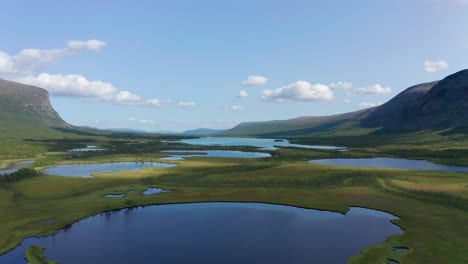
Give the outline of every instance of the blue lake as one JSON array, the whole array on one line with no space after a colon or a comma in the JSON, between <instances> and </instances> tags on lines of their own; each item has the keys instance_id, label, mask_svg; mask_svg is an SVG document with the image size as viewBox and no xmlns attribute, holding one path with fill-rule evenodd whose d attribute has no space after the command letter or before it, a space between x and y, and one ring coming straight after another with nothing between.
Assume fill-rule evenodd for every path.
<instances>
[{"instance_id":1,"label":"blue lake","mask_svg":"<svg viewBox=\"0 0 468 264\"><path fill-rule=\"evenodd\" d=\"M0 263L25 263L24 251L34 243L46 248L45 253L49 259L58 261L63 264L97 263L101 264L128 263L204 263L283 263L345 263L348 257L358 254L364 247L383 242L390 236L404 233L401 229L389 221L398 218L388 213L373 210L353 207L345 214L278 205L255 203L195 203L140 207L96 215L78 222L52 236L25 239L21 245L0 257Z\"/></svg>"},{"instance_id":2,"label":"blue lake","mask_svg":"<svg viewBox=\"0 0 468 264\"><path fill-rule=\"evenodd\" d=\"M311 160L310 163L338 166L363 167L380 168L408 169L411 170L430 170L435 171L458 172L468 172L468 167L450 166L437 164L422 160L399 159L397 158L360 158L338 159L325 159Z\"/></svg>"},{"instance_id":3,"label":"blue lake","mask_svg":"<svg viewBox=\"0 0 468 264\"><path fill-rule=\"evenodd\" d=\"M149 187L149 188L142 193L145 195L150 195L162 193L169 192L171 191L165 190L158 188Z\"/></svg>"},{"instance_id":4,"label":"blue lake","mask_svg":"<svg viewBox=\"0 0 468 264\"><path fill-rule=\"evenodd\" d=\"M161 158L161 160L182 160L186 158L193 157L209 157L232 158L264 158L271 157L270 153L254 152L237 151L225 150L169 150L160 152L165 153L171 154L169 157ZM193 154L176 154L178 153L195 153Z\"/></svg>"},{"instance_id":5,"label":"blue lake","mask_svg":"<svg viewBox=\"0 0 468 264\"><path fill-rule=\"evenodd\" d=\"M347 149L343 147L331 146L319 146L307 145L295 144L291 143L287 140L281 139L275 139L253 138L231 137L201 137L203 138L188 139L184 139L177 141L173 141L173 142L189 144L193 145L212 146L249 146L256 147L269 150L274 150L278 147L289 147L304 148L313 149L336 150L342 150Z\"/></svg>"},{"instance_id":6,"label":"blue lake","mask_svg":"<svg viewBox=\"0 0 468 264\"><path fill-rule=\"evenodd\" d=\"M45 169L43 173L50 175L62 176L75 177L83 177L87 178L92 177L92 173L110 173L139 170L145 168L169 168L177 166L176 164L165 163L151 162L118 162L114 163L110 163L88 164L72 164L60 165Z\"/></svg>"},{"instance_id":7,"label":"blue lake","mask_svg":"<svg viewBox=\"0 0 468 264\"><path fill-rule=\"evenodd\" d=\"M4 174L9 174L14 172L22 168L26 168L31 167L34 165L35 161L31 160L25 160L27 161L22 161L16 162L4 169L0 169L0 176Z\"/></svg>"}]
</instances>

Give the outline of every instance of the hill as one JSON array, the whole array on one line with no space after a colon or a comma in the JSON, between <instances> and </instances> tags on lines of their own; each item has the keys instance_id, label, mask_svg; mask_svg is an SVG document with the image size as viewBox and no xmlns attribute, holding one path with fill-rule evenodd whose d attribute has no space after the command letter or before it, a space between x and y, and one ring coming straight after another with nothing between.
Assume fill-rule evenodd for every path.
<instances>
[{"instance_id":1,"label":"hill","mask_svg":"<svg viewBox=\"0 0 468 264\"><path fill-rule=\"evenodd\" d=\"M34 134L39 136L40 134L57 132L55 128L69 129L73 127L65 122L53 108L50 103L48 92L44 89L32 86L4 80L0 80L0 133L6 137L6 135L11 135L11 137L20 137Z\"/></svg>"},{"instance_id":2,"label":"hill","mask_svg":"<svg viewBox=\"0 0 468 264\"><path fill-rule=\"evenodd\" d=\"M408 88L383 105L354 112L330 116L310 117L300 117L295 119L242 123L223 133L226 135L249 136L270 136L319 135L323 134L332 135L353 135L366 134L377 130L388 131L386 130L408 132L432 129L457 128L468 126L468 70L463 70L438 81L416 85Z\"/></svg>"}]
</instances>

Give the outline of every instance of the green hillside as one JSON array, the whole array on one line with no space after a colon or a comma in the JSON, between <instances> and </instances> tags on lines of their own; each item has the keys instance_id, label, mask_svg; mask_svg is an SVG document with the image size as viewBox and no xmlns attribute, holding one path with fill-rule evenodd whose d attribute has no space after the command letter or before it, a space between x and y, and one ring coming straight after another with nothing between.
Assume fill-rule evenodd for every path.
<instances>
[{"instance_id":1,"label":"green hillside","mask_svg":"<svg viewBox=\"0 0 468 264\"><path fill-rule=\"evenodd\" d=\"M66 123L51 106L48 92L42 88L26 85L4 80L0 80L0 133L4 139L9 139L40 138L61 134L56 128L72 128L72 126Z\"/></svg>"},{"instance_id":2,"label":"green hillside","mask_svg":"<svg viewBox=\"0 0 468 264\"><path fill-rule=\"evenodd\" d=\"M322 135L335 136L365 135L371 133L393 132L397 131L404 132L411 132L427 130L445 130L452 127L456 131L465 131L468 124L468 70L464 70L451 75L440 81L415 85L405 90L383 105L354 112L330 116L312 117L302 117L293 119L258 122L250 122L242 123L223 133L224 135L241 136L316 136Z\"/></svg>"}]
</instances>

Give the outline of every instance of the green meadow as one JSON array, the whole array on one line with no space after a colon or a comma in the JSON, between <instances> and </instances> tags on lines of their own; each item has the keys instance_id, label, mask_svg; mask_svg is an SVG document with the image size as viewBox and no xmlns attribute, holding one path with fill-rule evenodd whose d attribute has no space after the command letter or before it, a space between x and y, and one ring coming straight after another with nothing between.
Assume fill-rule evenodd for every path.
<instances>
[{"instance_id":1,"label":"green meadow","mask_svg":"<svg viewBox=\"0 0 468 264\"><path fill-rule=\"evenodd\" d=\"M9 154L8 161L32 158L36 160L35 169L23 170L0 182L0 253L13 249L26 237L51 234L83 218L107 211L144 205L216 201L237 201L274 203L346 213L350 206L365 207L389 212L401 218L393 222L405 230L404 235L391 237L384 243L363 249L362 253L349 259L349 263L386 263L390 258L403 263L468 263L468 173L339 167L307 163L310 159L388 156L427 159L447 164L468 165L465 159L452 160L450 155L458 155L466 150L462 144L446 144L446 148L433 151L432 145L404 144L393 139L394 145L370 145L362 147L353 146L347 151L337 151L285 148L270 152L274 157L261 159L194 158L178 161L165 161L179 164L174 168L150 168L130 172L94 174L95 178L76 178L44 175L40 173L42 169L59 164L115 162L120 161L157 161L167 155L159 151L166 149L197 149L197 147L178 144L168 145L163 141L152 138L126 140L122 139L94 138L94 144L111 147L114 151L91 153L71 153L64 150L77 146L78 142L89 143L92 137L65 140L34 142L37 149L45 148L49 151L13 157ZM141 192L149 187L157 187L171 190L171 192L146 197ZM46 259L39 248L32 248L25 253L28 259ZM104 194L126 193L126 198L107 199ZM405 253L393 253L393 247L408 247L409 251ZM311 138L298 140L302 143L318 143ZM247 147L234 147L228 149L253 150ZM321 139L320 143L337 143ZM436 145L445 144L439 141L431 141ZM29 263L48 263L35 261ZM216 149L220 147L202 147Z\"/></svg>"}]
</instances>

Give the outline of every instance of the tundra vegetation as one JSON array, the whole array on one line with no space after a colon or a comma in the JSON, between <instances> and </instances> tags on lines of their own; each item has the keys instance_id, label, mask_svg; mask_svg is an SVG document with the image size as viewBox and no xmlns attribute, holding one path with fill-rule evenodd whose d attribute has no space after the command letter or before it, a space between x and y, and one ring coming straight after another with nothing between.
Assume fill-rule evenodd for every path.
<instances>
[{"instance_id":1,"label":"tundra vegetation","mask_svg":"<svg viewBox=\"0 0 468 264\"><path fill-rule=\"evenodd\" d=\"M0 252L4 253L12 249L26 237L51 234L66 226L86 217L110 210L143 205L211 201L235 201L276 203L341 212L346 212L350 206L360 206L389 212L400 217L395 223L405 230L403 235L390 237L385 243L365 248L361 254L349 258L349 263L386 263L389 258L404 263L462 263L468 261L467 241L468 227L468 177L466 173L339 167L307 163L311 159L373 157L385 156L429 160L436 163L468 166L467 154L468 146L466 135L443 135L439 132L429 131L417 136L394 134L382 136L304 137L289 138L296 143L320 145L343 145L349 147L348 151L284 148L267 151L274 157L257 159L210 158L196 157L178 161L166 161L180 165L173 168L148 168L137 171L95 174L95 178L76 178L44 175L40 172L45 168L59 164L115 162L128 161L157 161L168 154L159 151L170 149L209 149L256 150L250 147L202 147L180 144L168 144L165 140L152 135L129 138L111 133L99 135L85 135L73 134L60 139L47 138L39 140L11 141L12 145L30 144L38 152L1 152L3 160L10 162L17 160L36 159L34 168L23 169L0 179L0 235ZM24 254L31 263L48 263L40 248L36 246ZM90 143L112 149L108 152L67 152L71 148L83 146ZM146 196L141 193L149 187L158 187L172 191L153 196ZM125 197L117 199L108 199L102 196L110 193L125 193ZM395 247L408 247L409 251L402 253L393 252Z\"/></svg>"}]
</instances>

